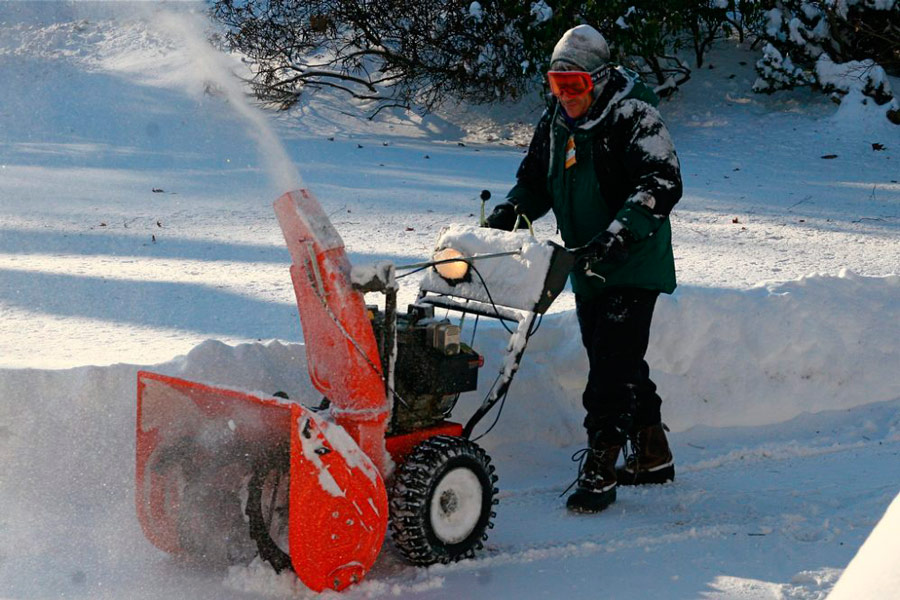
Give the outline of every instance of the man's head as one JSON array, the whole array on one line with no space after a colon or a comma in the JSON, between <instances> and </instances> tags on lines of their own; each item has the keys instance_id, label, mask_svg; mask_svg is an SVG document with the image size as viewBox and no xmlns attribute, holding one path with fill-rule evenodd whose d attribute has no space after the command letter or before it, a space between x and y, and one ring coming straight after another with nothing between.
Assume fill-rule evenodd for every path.
<instances>
[{"instance_id":1,"label":"man's head","mask_svg":"<svg viewBox=\"0 0 900 600\"><path fill-rule=\"evenodd\" d=\"M605 72L610 57L609 48L603 36L595 29L588 25L579 25L567 31L558 42L553 50L548 78L552 91L559 100L567 114L572 118L579 118L586 114L595 96L592 92L600 74Z\"/></svg>"}]
</instances>

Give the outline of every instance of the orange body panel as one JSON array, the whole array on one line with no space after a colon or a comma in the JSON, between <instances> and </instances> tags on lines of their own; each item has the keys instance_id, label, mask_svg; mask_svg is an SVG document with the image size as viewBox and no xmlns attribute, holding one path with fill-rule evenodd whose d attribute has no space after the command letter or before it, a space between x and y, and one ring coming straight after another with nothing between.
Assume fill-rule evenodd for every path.
<instances>
[{"instance_id":1,"label":"orange body panel","mask_svg":"<svg viewBox=\"0 0 900 600\"><path fill-rule=\"evenodd\" d=\"M310 378L314 386L331 401L336 421L347 429L359 445L384 473L384 436L389 409L377 344L366 312L363 294L353 289L350 278L351 266L344 251L343 243L315 198L307 189L282 195L273 205L293 262L291 273L303 330Z\"/></svg>"},{"instance_id":2,"label":"orange body panel","mask_svg":"<svg viewBox=\"0 0 900 600\"><path fill-rule=\"evenodd\" d=\"M290 553L295 572L306 585L317 592L326 589L340 590L361 580L374 563L381 549L385 537L389 512L386 490L382 478L372 462L355 444L342 427L307 412L292 421L292 443L289 524Z\"/></svg>"},{"instance_id":3,"label":"orange body panel","mask_svg":"<svg viewBox=\"0 0 900 600\"><path fill-rule=\"evenodd\" d=\"M386 438L386 446L388 451L395 463L402 463L415 446L424 441L432 437L439 435L454 436L454 437L461 436L463 431L463 425L453 422L446 421L429 428L416 431L410 433L390 436Z\"/></svg>"},{"instance_id":4,"label":"orange body panel","mask_svg":"<svg viewBox=\"0 0 900 600\"><path fill-rule=\"evenodd\" d=\"M138 517L147 538L162 550L223 563L251 559L256 553L255 543L249 536L240 498L247 496L243 488L258 463L281 447L290 452L289 519L290 556L298 577L312 590L341 589L362 578L374 563L383 543L388 520L387 493L378 469L343 428L320 417L300 405L152 373L138 373L136 500Z\"/></svg>"},{"instance_id":5,"label":"orange body panel","mask_svg":"<svg viewBox=\"0 0 900 600\"><path fill-rule=\"evenodd\" d=\"M291 406L241 393L153 373L139 371L137 385L136 477L136 500L138 517L147 538L160 549L172 553L195 553L210 541L194 522L217 496L227 497L229 487L238 486L242 478L250 473L255 460L280 441L287 440L290 433ZM193 499L185 496L196 490Z\"/></svg>"}]
</instances>

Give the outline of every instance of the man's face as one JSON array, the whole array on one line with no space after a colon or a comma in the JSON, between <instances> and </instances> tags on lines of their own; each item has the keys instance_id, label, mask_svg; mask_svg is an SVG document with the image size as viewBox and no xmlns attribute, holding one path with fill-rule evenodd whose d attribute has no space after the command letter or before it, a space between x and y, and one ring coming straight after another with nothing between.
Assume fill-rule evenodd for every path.
<instances>
[{"instance_id":1,"label":"man's face","mask_svg":"<svg viewBox=\"0 0 900 600\"><path fill-rule=\"evenodd\" d=\"M592 104L593 98L592 94L590 92L574 97L560 96L558 97L561 105L569 117L573 119L577 119L585 115Z\"/></svg>"},{"instance_id":2,"label":"man's face","mask_svg":"<svg viewBox=\"0 0 900 600\"><path fill-rule=\"evenodd\" d=\"M552 93L556 96L569 117L575 119L579 118L586 114L593 101L592 91L595 86L589 73L581 71L550 71L547 75Z\"/></svg>"}]
</instances>

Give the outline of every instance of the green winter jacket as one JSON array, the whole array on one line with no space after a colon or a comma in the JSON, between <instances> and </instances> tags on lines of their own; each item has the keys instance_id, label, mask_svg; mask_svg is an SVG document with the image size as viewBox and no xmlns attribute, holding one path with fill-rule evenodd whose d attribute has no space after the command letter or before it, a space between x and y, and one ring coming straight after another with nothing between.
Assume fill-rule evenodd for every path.
<instances>
[{"instance_id":1,"label":"green winter jacket","mask_svg":"<svg viewBox=\"0 0 900 600\"><path fill-rule=\"evenodd\" d=\"M627 229L630 236L627 261L617 264L591 264L592 277L580 268L572 272L571 279L574 293L590 298L609 287L632 287L671 293L676 287L669 212L683 193L679 163L670 137L655 107L655 95L629 71L619 68L612 71L609 81L584 118L572 123L556 102L545 112L537 127L527 154L517 173L517 182L506 198L529 218L536 219L552 210L565 245L570 248L582 246L617 220ZM571 135L574 141L575 164L566 169L567 143Z\"/></svg>"}]
</instances>

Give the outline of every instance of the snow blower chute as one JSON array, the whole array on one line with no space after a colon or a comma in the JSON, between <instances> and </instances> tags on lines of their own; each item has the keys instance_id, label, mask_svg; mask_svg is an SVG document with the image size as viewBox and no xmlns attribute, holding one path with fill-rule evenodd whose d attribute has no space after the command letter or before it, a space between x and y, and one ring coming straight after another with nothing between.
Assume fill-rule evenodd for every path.
<instances>
[{"instance_id":1,"label":"snow blower chute","mask_svg":"<svg viewBox=\"0 0 900 600\"><path fill-rule=\"evenodd\" d=\"M258 555L278 570L291 569L312 590L342 589L361 579L371 568L380 552L389 522L395 547L413 564L424 565L469 557L484 544L496 504L496 477L489 456L470 438L476 424L505 396L538 320L562 289L574 259L564 248L519 234L455 225L443 230L434 260L396 269L425 270L417 300L403 313L397 311L395 266L387 263L353 269L346 256L343 243L312 193L302 189L280 197L274 205L293 263L290 269L302 325L311 382L325 399L314 408L293 400L244 392L143 371L138 374L136 500L139 520L147 538L163 551L213 563L246 563ZM459 338L465 315L474 315L473 338L480 317L499 319L511 334L506 356L497 379L465 426L448 420L460 393L475 391L483 358ZM367 291L384 294L383 307L365 305ZM435 309L461 315L460 325L435 315Z\"/></svg>"}]
</instances>

